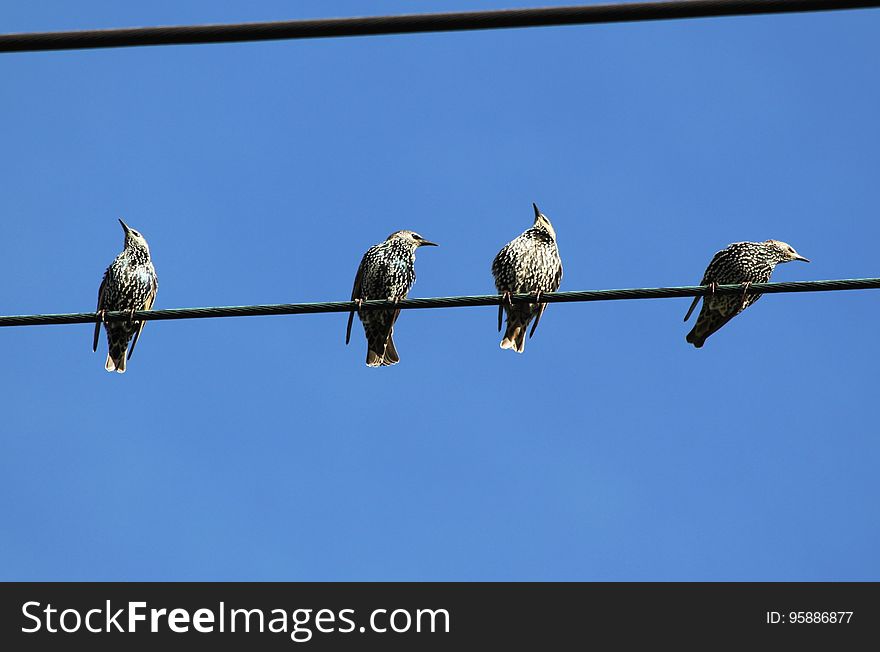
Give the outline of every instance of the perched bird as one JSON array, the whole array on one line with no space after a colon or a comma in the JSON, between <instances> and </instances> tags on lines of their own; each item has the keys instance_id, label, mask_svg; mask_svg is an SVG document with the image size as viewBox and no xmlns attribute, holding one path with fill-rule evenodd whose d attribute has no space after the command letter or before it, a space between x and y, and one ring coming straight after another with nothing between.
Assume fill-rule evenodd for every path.
<instances>
[{"instance_id":1,"label":"perched bird","mask_svg":"<svg viewBox=\"0 0 880 652\"><path fill-rule=\"evenodd\" d=\"M101 324L103 321L107 333L108 351L105 368L109 372L125 373L126 360L130 358L146 322L131 319L124 321L104 322L105 311L138 311L151 309L157 293L158 279L150 257L150 252L147 242L141 234L128 226L120 219L120 223L125 233L124 248L106 270L99 290L97 308L100 319L95 325L93 351L97 350ZM133 336L134 340L126 358L126 350Z\"/></svg>"},{"instance_id":2,"label":"perched bird","mask_svg":"<svg viewBox=\"0 0 880 652\"><path fill-rule=\"evenodd\" d=\"M384 241L373 246L364 254L356 274L351 299L359 304L366 300L389 300L398 301L406 297L416 278L414 266L416 250L422 246L438 246L411 230L401 230L393 233ZM399 357L392 338L394 325L399 315L400 309L378 310L366 310L358 308L358 316L363 324L368 345L366 364L371 367L385 366L399 363ZM349 314L345 344L349 344L354 311Z\"/></svg>"},{"instance_id":3,"label":"perched bird","mask_svg":"<svg viewBox=\"0 0 880 652\"><path fill-rule=\"evenodd\" d=\"M529 337L533 336L547 303L512 304L510 294L535 293L539 299L541 294L555 291L559 288L563 272L562 265L557 246L555 230L547 217L533 204L535 219L533 226L503 247L492 262L492 270L497 290L507 298L499 307L497 330L501 331L503 310L507 312L507 328L499 347L503 349L512 349L520 353L524 352L526 330L533 317L534 321Z\"/></svg>"},{"instance_id":4,"label":"perched bird","mask_svg":"<svg viewBox=\"0 0 880 652\"><path fill-rule=\"evenodd\" d=\"M787 243L775 240L769 240L762 242L737 242L716 253L707 268L700 284L710 286L709 295L695 297L684 319L688 320L700 299L704 298L703 305L695 325L685 339L697 348L702 347L706 339L734 317L760 298L761 294L748 292L749 284L769 282L772 272L777 264L796 260L811 262L806 258L800 255ZM714 295L714 287L727 284L743 284L743 294Z\"/></svg>"}]
</instances>

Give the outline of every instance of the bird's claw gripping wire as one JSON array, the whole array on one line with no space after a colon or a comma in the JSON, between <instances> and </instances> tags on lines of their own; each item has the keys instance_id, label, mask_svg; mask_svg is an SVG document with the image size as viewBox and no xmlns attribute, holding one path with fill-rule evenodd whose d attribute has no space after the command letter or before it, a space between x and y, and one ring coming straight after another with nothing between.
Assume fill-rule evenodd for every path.
<instances>
[{"instance_id":1,"label":"bird's claw gripping wire","mask_svg":"<svg viewBox=\"0 0 880 652\"><path fill-rule=\"evenodd\" d=\"M96 312L96 321L100 321L101 323L106 324L106 318L105 320L106 313L106 309L102 309Z\"/></svg>"}]
</instances>

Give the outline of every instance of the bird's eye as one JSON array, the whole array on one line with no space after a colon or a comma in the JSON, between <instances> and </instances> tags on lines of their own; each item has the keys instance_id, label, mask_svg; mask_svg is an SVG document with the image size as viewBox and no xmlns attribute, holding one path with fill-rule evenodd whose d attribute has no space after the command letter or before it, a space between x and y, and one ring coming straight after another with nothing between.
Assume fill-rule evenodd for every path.
<instances>
[{"instance_id":1,"label":"bird's eye","mask_svg":"<svg viewBox=\"0 0 880 652\"><path fill-rule=\"evenodd\" d=\"M424 239L418 234L413 234L412 236L414 240L419 240Z\"/></svg>"}]
</instances>

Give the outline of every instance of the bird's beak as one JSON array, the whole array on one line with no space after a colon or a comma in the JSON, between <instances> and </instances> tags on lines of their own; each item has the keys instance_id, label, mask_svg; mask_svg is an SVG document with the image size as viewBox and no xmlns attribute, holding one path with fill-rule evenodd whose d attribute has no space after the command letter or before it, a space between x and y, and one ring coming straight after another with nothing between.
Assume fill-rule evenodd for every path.
<instances>
[{"instance_id":1,"label":"bird's beak","mask_svg":"<svg viewBox=\"0 0 880 652\"><path fill-rule=\"evenodd\" d=\"M129 233L130 229L124 221L120 218L118 220L127 235Z\"/></svg>"},{"instance_id":2,"label":"bird's beak","mask_svg":"<svg viewBox=\"0 0 880 652\"><path fill-rule=\"evenodd\" d=\"M796 255L794 259L795 260L797 260L802 261L807 263L811 262L810 260L802 256L798 255Z\"/></svg>"},{"instance_id":3,"label":"bird's beak","mask_svg":"<svg viewBox=\"0 0 880 652\"><path fill-rule=\"evenodd\" d=\"M541 213L539 209L535 203L533 203L533 206L535 214L536 221L541 214Z\"/></svg>"},{"instance_id":4,"label":"bird's beak","mask_svg":"<svg viewBox=\"0 0 880 652\"><path fill-rule=\"evenodd\" d=\"M422 239L422 240L419 241L419 245L422 246L439 246L438 244L433 242Z\"/></svg>"}]
</instances>

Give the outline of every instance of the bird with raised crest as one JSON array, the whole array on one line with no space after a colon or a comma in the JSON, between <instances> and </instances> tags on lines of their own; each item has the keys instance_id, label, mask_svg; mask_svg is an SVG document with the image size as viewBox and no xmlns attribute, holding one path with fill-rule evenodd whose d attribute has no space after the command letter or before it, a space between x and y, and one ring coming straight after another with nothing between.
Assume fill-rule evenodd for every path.
<instances>
[{"instance_id":1,"label":"bird with raised crest","mask_svg":"<svg viewBox=\"0 0 880 652\"><path fill-rule=\"evenodd\" d=\"M124 247L105 272L98 294L97 313L98 319L94 330L93 351L97 350L101 324L104 323L108 344L108 354L105 364L106 371L122 373L126 372L126 361L130 358L146 322L132 319L108 322L104 320L105 313L111 311L127 311L131 313L151 309L157 293L158 279L151 259L149 247L144 237L119 219L124 232ZM131 347L126 354L130 340Z\"/></svg>"},{"instance_id":2,"label":"bird with raised crest","mask_svg":"<svg viewBox=\"0 0 880 652\"><path fill-rule=\"evenodd\" d=\"M524 351L526 331L530 322L534 321L529 337L533 335L548 304L540 302L540 294L558 291L563 273L562 265L557 245L556 233L550 221L533 202L535 217L533 225L503 247L496 256L492 264L492 272L497 290L504 298L499 306L497 330L501 331L503 312L507 313L507 328L500 345L501 349L511 349L519 353ZM526 294L536 294L536 303L511 303L511 294Z\"/></svg>"},{"instance_id":3,"label":"bird with raised crest","mask_svg":"<svg viewBox=\"0 0 880 652\"><path fill-rule=\"evenodd\" d=\"M695 325L686 337L686 341L700 349L707 338L761 297L761 293L748 293L751 283L768 283L776 264L794 261L810 262L787 243L776 240L769 240L762 242L736 242L717 252L707 267L700 285L709 286L708 295L695 297L684 319L688 320L702 297L703 304ZM741 284L743 288L742 294L714 294L715 286Z\"/></svg>"},{"instance_id":4,"label":"bird with raised crest","mask_svg":"<svg viewBox=\"0 0 880 652\"><path fill-rule=\"evenodd\" d=\"M393 233L384 241L373 246L364 254L357 271L352 292L351 299L359 305L357 312L363 325L368 345L366 365L372 367L393 365L399 362L399 356L393 341L393 327L399 315L400 309L360 309L361 302L369 300L388 300L396 302L406 298L415 280L415 253L420 246L438 246L412 230L401 230ZM349 314L346 336L346 344L350 342L351 329L355 310Z\"/></svg>"}]
</instances>

